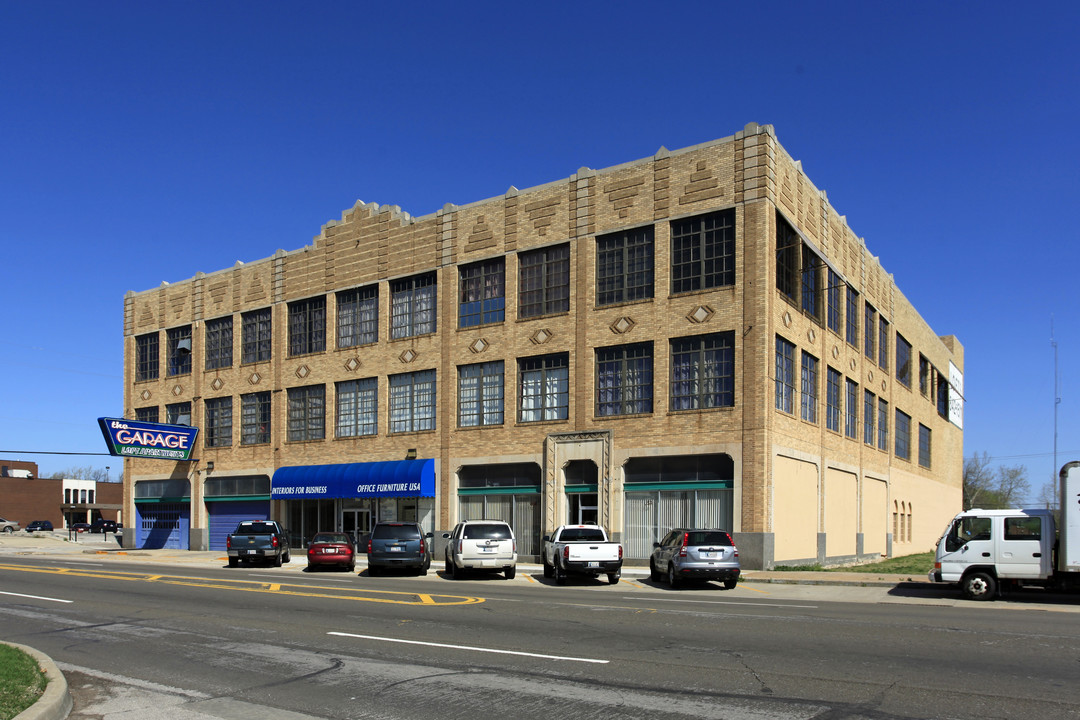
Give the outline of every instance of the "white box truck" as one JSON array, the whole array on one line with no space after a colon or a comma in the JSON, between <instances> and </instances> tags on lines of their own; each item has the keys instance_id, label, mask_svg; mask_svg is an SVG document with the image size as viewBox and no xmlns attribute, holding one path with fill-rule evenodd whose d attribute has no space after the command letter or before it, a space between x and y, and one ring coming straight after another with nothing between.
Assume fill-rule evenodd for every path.
<instances>
[{"instance_id":1,"label":"white box truck","mask_svg":"<svg viewBox=\"0 0 1080 720\"><path fill-rule=\"evenodd\" d=\"M975 601L995 598L1002 590L1027 585L1066 590L1080 590L1080 461L1065 464L1060 473L1060 528L1055 521L1055 512L1046 509L968 510L955 516L938 542L934 567L928 577L933 582L959 584L964 596Z\"/></svg>"}]
</instances>

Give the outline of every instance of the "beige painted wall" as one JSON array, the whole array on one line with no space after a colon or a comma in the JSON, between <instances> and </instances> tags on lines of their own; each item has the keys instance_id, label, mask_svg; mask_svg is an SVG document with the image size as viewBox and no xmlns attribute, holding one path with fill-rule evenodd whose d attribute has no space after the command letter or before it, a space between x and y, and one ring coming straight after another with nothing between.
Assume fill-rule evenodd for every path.
<instances>
[{"instance_id":1,"label":"beige painted wall","mask_svg":"<svg viewBox=\"0 0 1080 720\"><path fill-rule=\"evenodd\" d=\"M855 474L834 468L827 468L825 474L825 513L826 555L831 556L855 555L857 548L856 544L858 495L858 478Z\"/></svg>"},{"instance_id":2,"label":"beige painted wall","mask_svg":"<svg viewBox=\"0 0 1080 720\"><path fill-rule=\"evenodd\" d=\"M774 462L773 513L774 549L776 562L816 557L817 544L818 492L818 470L816 464L782 456L775 456Z\"/></svg>"}]
</instances>

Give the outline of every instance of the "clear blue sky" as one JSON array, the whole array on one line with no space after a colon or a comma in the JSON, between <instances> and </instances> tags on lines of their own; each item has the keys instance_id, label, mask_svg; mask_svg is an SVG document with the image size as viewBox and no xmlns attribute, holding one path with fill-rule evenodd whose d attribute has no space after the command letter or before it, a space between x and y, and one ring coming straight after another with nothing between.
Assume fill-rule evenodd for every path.
<instances>
[{"instance_id":1,"label":"clear blue sky","mask_svg":"<svg viewBox=\"0 0 1080 720\"><path fill-rule=\"evenodd\" d=\"M396 205L414 216L567 177L583 166L600 168L731 135L750 121L774 125L780 141L861 237L937 334L956 334L965 347L965 456L986 451L1001 465L1025 464L1036 488L1053 473L1054 358L1050 340L1053 315L1060 366L1059 463L1080 458L1080 324L1077 307L1080 92L1079 5L1054 1L1025 7L1005 2L826 3L668 3L56 2L0 2L0 240L3 250L0 451L105 452L95 418L122 414L122 301L125 294L302 247L357 200ZM120 469L117 459L2 452L0 458L37 461L43 474L82 464Z\"/></svg>"}]
</instances>

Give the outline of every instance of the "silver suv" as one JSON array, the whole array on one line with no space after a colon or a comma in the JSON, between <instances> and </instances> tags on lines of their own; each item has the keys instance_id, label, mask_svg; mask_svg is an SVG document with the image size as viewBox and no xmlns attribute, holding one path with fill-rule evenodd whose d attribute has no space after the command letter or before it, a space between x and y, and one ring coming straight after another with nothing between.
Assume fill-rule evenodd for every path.
<instances>
[{"instance_id":1,"label":"silver suv","mask_svg":"<svg viewBox=\"0 0 1080 720\"><path fill-rule=\"evenodd\" d=\"M721 580L727 590L735 588L741 571L737 548L728 532L724 530L677 528L670 531L661 542L655 544L650 560L650 578L655 582L666 576L671 588L676 589L683 580Z\"/></svg>"},{"instance_id":2,"label":"silver suv","mask_svg":"<svg viewBox=\"0 0 1080 720\"><path fill-rule=\"evenodd\" d=\"M13 533L21 528L19 523L15 521L8 521L0 517L0 531L8 533Z\"/></svg>"},{"instance_id":3,"label":"silver suv","mask_svg":"<svg viewBox=\"0 0 1080 720\"><path fill-rule=\"evenodd\" d=\"M460 522L456 525L452 532L442 534L448 541L445 552L445 571L448 576L456 579L461 577L465 570L481 570L495 572L504 572L507 580L515 578L517 561L516 544L512 529L506 522L495 520L473 520Z\"/></svg>"}]
</instances>

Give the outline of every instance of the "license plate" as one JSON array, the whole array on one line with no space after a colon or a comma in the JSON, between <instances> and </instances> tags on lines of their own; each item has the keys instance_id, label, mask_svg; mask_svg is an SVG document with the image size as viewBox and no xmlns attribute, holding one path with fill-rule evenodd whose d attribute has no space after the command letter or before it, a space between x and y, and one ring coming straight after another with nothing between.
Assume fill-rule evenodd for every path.
<instances>
[{"instance_id":1,"label":"license plate","mask_svg":"<svg viewBox=\"0 0 1080 720\"><path fill-rule=\"evenodd\" d=\"M244 550L245 554L252 555L257 554L257 550L247 549L249 550Z\"/></svg>"},{"instance_id":2,"label":"license plate","mask_svg":"<svg viewBox=\"0 0 1080 720\"><path fill-rule=\"evenodd\" d=\"M712 559L717 558L718 554L717 552L705 552L701 553L702 557L708 559Z\"/></svg>"},{"instance_id":3,"label":"license plate","mask_svg":"<svg viewBox=\"0 0 1080 720\"><path fill-rule=\"evenodd\" d=\"M327 554L335 554L339 551L338 550L337 548L327 548L323 551Z\"/></svg>"},{"instance_id":4,"label":"license plate","mask_svg":"<svg viewBox=\"0 0 1080 720\"><path fill-rule=\"evenodd\" d=\"M479 548L480 552L482 552L493 553L497 551L497 547L481 547Z\"/></svg>"},{"instance_id":5,"label":"license plate","mask_svg":"<svg viewBox=\"0 0 1080 720\"><path fill-rule=\"evenodd\" d=\"M587 562L587 567L590 568L598 568L600 564L599 562L593 561L589 561L591 562Z\"/></svg>"},{"instance_id":6,"label":"license plate","mask_svg":"<svg viewBox=\"0 0 1080 720\"><path fill-rule=\"evenodd\" d=\"M402 552L403 548L395 546L392 546L388 548L390 552Z\"/></svg>"}]
</instances>

